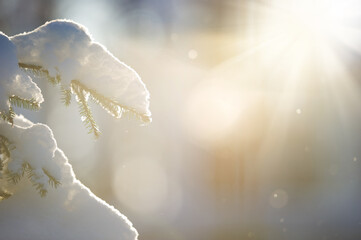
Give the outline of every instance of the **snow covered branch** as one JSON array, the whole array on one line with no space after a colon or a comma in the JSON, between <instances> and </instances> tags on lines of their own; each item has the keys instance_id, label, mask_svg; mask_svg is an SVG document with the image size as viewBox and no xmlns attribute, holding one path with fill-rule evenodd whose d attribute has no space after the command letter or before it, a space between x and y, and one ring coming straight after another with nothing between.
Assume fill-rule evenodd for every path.
<instances>
[{"instance_id":1,"label":"snow covered branch","mask_svg":"<svg viewBox=\"0 0 361 240\"><path fill-rule=\"evenodd\" d=\"M37 111L44 100L40 89L31 77L44 76L54 85L59 85L62 92L62 101L69 106L73 93L79 105L81 118L89 129L95 136L99 136L100 132L88 104L89 97L114 117L119 118L125 112L131 113L146 123L151 121L151 114L149 110L149 93L138 75L133 69L121 62L101 45L93 41L87 30L82 26L69 20L57 20L49 22L33 31L9 37L0 32L0 203L0 230L3 239L111 239L134 240L138 234L126 217L93 194L77 180L71 166L62 151L58 148L51 129L42 123L35 124L14 112L13 106ZM46 223L47 231L33 231ZM70 218L72 224L63 224ZM21 218L18 217L19 211L24 213ZM23 180L25 175L29 181ZM78 231L85 227L86 231Z\"/></svg>"},{"instance_id":2,"label":"snow covered branch","mask_svg":"<svg viewBox=\"0 0 361 240\"><path fill-rule=\"evenodd\" d=\"M129 112L145 122L151 122L151 114L149 110L149 94L139 76L134 70L120 61L101 45L93 41L91 37L83 26L67 20L49 22L31 32L21 34L11 37L11 41L16 45L20 68L33 71L35 73L45 75L51 83L56 84L60 83L64 96L64 103L70 104L69 93L71 92L75 94L80 107L80 112L88 129L97 136L99 131L91 114L90 108L84 105L88 100L89 93L91 98L113 116L119 118L123 112Z\"/></svg>"}]
</instances>

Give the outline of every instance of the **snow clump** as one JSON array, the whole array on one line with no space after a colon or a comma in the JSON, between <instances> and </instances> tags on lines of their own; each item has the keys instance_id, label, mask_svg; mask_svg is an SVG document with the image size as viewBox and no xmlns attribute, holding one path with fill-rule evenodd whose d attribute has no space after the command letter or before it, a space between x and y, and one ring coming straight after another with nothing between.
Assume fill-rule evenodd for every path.
<instances>
[{"instance_id":1,"label":"snow clump","mask_svg":"<svg viewBox=\"0 0 361 240\"><path fill-rule=\"evenodd\" d=\"M40 88L35 84L29 76L28 76L19 68L16 53L16 47L11 41L4 33L0 32L0 48L1 52L0 57L0 112L7 112L10 106L9 97L13 96L17 96L27 100L34 100L39 104L44 101Z\"/></svg>"},{"instance_id":2,"label":"snow clump","mask_svg":"<svg viewBox=\"0 0 361 240\"><path fill-rule=\"evenodd\" d=\"M31 65L40 66L47 70L51 77L61 76L61 83L68 87L73 79L85 84L89 89L96 89L96 91L105 96L111 96L113 100L149 118L151 114L149 110L149 93L141 80L139 75L131 68L117 59L102 45L93 41L86 28L83 26L68 20L55 20L46 23L33 31L13 36L10 40L16 45L17 51L17 56L20 63Z\"/></svg>"}]
</instances>

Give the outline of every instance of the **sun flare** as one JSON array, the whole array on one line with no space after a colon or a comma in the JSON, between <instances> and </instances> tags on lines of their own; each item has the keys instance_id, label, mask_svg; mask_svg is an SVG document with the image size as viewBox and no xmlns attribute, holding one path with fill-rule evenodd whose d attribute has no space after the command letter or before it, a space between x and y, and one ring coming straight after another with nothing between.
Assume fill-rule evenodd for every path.
<instances>
[{"instance_id":1,"label":"sun flare","mask_svg":"<svg viewBox=\"0 0 361 240\"><path fill-rule=\"evenodd\" d=\"M268 4L261 4L254 6L255 18L259 20L258 26L252 37L257 43L266 46L262 49L265 63L272 63L286 55L288 61L296 62L300 61L303 63L309 62L311 58L317 57L324 61L328 61L330 53L327 51L335 51L341 46L359 51L359 48L356 43L360 36L360 31L354 27L357 18L360 14L355 10L355 6L361 4L348 1L310 1L312 0L298 1L275 0Z\"/></svg>"}]
</instances>

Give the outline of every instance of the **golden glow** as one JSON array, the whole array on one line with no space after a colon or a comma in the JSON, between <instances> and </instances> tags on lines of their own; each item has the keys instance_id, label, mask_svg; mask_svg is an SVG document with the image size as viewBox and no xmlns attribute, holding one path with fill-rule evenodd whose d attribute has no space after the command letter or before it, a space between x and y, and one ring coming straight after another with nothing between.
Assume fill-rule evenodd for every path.
<instances>
[{"instance_id":1,"label":"golden glow","mask_svg":"<svg viewBox=\"0 0 361 240\"><path fill-rule=\"evenodd\" d=\"M241 111L244 106L241 105L242 101L240 101L239 97L235 92L223 85L218 84L218 85L211 84L208 82L205 84L200 84L192 93L187 103L184 116L185 118L185 126L187 131L196 142L211 143L209 144L216 143L223 140L227 137L234 128L234 125L238 118Z\"/></svg>"},{"instance_id":2,"label":"golden glow","mask_svg":"<svg viewBox=\"0 0 361 240\"><path fill-rule=\"evenodd\" d=\"M257 43L267 44L262 49L262 54L261 59L265 65L269 65L286 58L286 61L304 65L309 63L316 55L321 61L325 62L329 61L330 50L333 52L338 45L344 45L351 48L357 49L359 48L355 40L359 40L361 34L356 28L352 27L353 19L359 15L355 9L361 4L348 1L315 1L307 0L303 1L287 0L275 0L267 7L259 5L255 7L254 14L260 16L254 16L257 20L261 19L259 26L252 34L252 38Z\"/></svg>"},{"instance_id":3,"label":"golden glow","mask_svg":"<svg viewBox=\"0 0 361 240\"><path fill-rule=\"evenodd\" d=\"M105 176L103 185L98 184L98 189L111 192L120 205L120 210L132 212L131 220L142 219L136 225L144 239L232 239L255 238L288 239L308 231L316 222L308 221L317 215L322 219L328 219L330 214L338 218L335 224L350 220L338 210L350 206L347 211L352 212L350 201L361 187L359 169L360 159L359 144L360 140L361 98L359 90L361 35L360 26L361 0L268 0L220 1L174 1L174 12L180 16L166 32L161 30L159 18L151 18L153 12L136 20L139 12L87 13L81 5L73 18L74 10L64 17L72 18L88 26L95 38L102 42L102 36L107 39L109 49L139 72L151 93L151 110L154 115L154 122L145 128L125 119L112 124L105 118L103 128L107 128L100 140L111 138L109 142L103 142L102 158L94 166L92 159L100 157L92 146L79 151L72 135L65 150L73 150L75 157L86 152L85 161L77 162L69 155L74 167L92 169L94 173L111 157L109 175ZM55 135L69 135L64 123L61 128L54 124ZM297 220L312 224L290 227L289 222ZM179 232L187 223L190 227L183 236ZM68 114L55 115L52 111L53 122ZM157 224L163 229L160 237L154 229ZM86 174L93 182L98 180L93 174ZM143 230L142 223L153 231ZM183 19L187 19L186 25L179 25ZM217 24L226 26L220 32ZM169 236L163 235L163 230L170 232ZM102 1L105 5L114 1ZM225 228L230 235L224 235ZM139 29L134 34L132 28ZM328 228L322 226L321 232ZM189 20L193 12L195 17Z\"/></svg>"},{"instance_id":4,"label":"golden glow","mask_svg":"<svg viewBox=\"0 0 361 240\"><path fill-rule=\"evenodd\" d=\"M153 213L158 210L164 203L167 193L167 176L162 166L156 161L146 158L140 158L138 159L131 159L117 168L116 176L113 184L116 195L123 203L133 210L144 214Z\"/></svg>"}]
</instances>

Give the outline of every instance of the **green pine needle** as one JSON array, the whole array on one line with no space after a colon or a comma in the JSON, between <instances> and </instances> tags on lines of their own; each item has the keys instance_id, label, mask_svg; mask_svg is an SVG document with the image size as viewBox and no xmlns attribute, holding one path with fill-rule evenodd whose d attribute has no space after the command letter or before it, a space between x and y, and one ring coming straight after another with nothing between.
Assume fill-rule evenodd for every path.
<instances>
[{"instance_id":1,"label":"green pine needle","mask_svg":"<svg viewBox=\"0 0 361 240\"><path fill-rule=\"evenodd\" d=\"M32 110L39 110L40 106L40 104L34 99L24 99L14 95L10 97L9 96L9 100L11 104L11 105L22 108Z\"/></svg>"},{"instance_id":2,"label":"green pine needle","mask_svg":"<svg viewBox=\"0 0 361 240\"><path fill-rule=\"evenodd\" d=\"M15 148L7 138L1 135L0 136L0 170L1 172L4 168L4 165L8 162L9 162L11 156L10 155L10 151L14 149Z\"/></svg>"},{"instance_id":3,"label":"green pine needle","mask_svg":"<svg viewBox=\"0 0 361 240\"><path fill-rule=\"evenodd\" d=\"M0 201L5 199L9 198L12 194L2 189L0 189Z\"/></svg>"},{"instance_id":4,"label":"green pine needle","mask_svg":"<svg viewBox=\"0 0 361 240\"><path fill-rule=\"evenodd\" d=\"M133 108L128 107L119 103L112 99L108 98L94 90L87 87L78 80L72 80L70 85L70 89L66 89L65 87L61 86L62 96L61 100L67 107L71 102L71 93L75 93L79 107L79 111L81 118L89 132L90 133L94 134L96 138L99 137L100 133L99 129L93 117L92 113L88 104L88 98L85 96L89 95L94 102L98 104L110 114L114 117L119 118L121 117L123 113L129 113L139 119L146 123L150 122L151 118L144 114L140 113ZM55 78L49 76L49 72L45 69L40 66L29 64L19 63L19 67L27 71L30 71L35 74L39 76L45 76L48 80L50 82L55 85L59 84L61 80L60 76L58 74Z\"/></svg>"},{"instance_id":5,"label":"green pine needle","mask_svg":"<svg viewBox=\"0 0 361 240\"><path fill-rule=\"evenodd\" d=\"M127 112L132 114L143 121L144 122L150 122L151 118L149 116L140 113L134 109L120 104L114 100L111 99L106 97L94 90L86 87L86 86L77 80L72 80L71 83L72 88L75 87L83 89L85 92L90 94L90 96L94 102L98 104L108 112L108 113L117 118L121 117L122 113L123 113Z\"/></svg>"},{"instance_id":6,"label":"green pine needle","mask_svg":"<svg viewBox=\"0 0 361 240\"><path fill-rule=\"evenodd\" d=\"M69 106L71 102L71 97L72 97L71 93L71 89L66 89L66 88L62 86L61 89L62 96L61 99L65 106Z\"/></svg>"},{"instance_id":7,"label":"green pine needle","mask_svg":"<svg viewBox=\"0 0 361 240\"><path fill-rule=\"evenodd\" d=\"M60 83L61 79L59 75L58 75L55 77L51 77L49 74L48 70L47 70L40 66L31 64L18 63L19 67L24 70L27 71L28 71L39 77L45 77L51 84L56 85Z\"/></svg>"},{"instance_id":8,"label":"green pine needle","mask_svg":"<svg viewBox=\"0 0 361 240\"><path fill-rule=\"evenodd\" d=\"M85 125L89 130L89 133L93 133L96 138L98 138L100 134L99 128L98 127L94 119L86 98L85 96L86 92L78 85L72 84L72 89L77 98L79 108L79 112L83 121Z\"/></svg>"},{"instance_id":9,"label":"green pine needle","mask_svg":"<svg viewBox=\"0 0 361 240\"><path fill-rule=\"evenodd\" d=\"M46 176L48 177L49 181L49 185L50 185L55 188L57 188L61 183L46 170L47 169L42 168L43 171Z\"/></svg>"},{"instance_id":10,"label":"green pine needle","mask_svg":"<svg viewBox=\"0 0 361 240\"><path fill-rule=\"evenodd\" d=\"M48 191L44 187L44 185L37 182L34 180L39 178L41 176L38 176L34 173L33 168L28 162L23 162L21 171L17 173L10 171L6 166L11 159L11 151L15 149L15 146L4 136L0 135L0 172L4 175L6 180L12 184L17 184L25 174L36 190L37 190L41 197L45 197ZM44 168L42 168L44 174L48 177L49 181L49 185L56 188L61 184L60 181L53 176ZM5 193L1 194L3 193L0 188L0 200L12 196Z\"/></svg>"},{"instance_id":11,"label":"green pine needle","mask_svg":"<svg viewBox=\"0 0 361 240\"><path fill-rule=\"evenodd\" d=\"M1 119L2 119L7 122L11 124L12 126L13 124L13 120L15 116L15 112L14 112L12 107L10 106L8 111L4 111L0 112L0 115Z\"/></svg>"}]
</instances>

